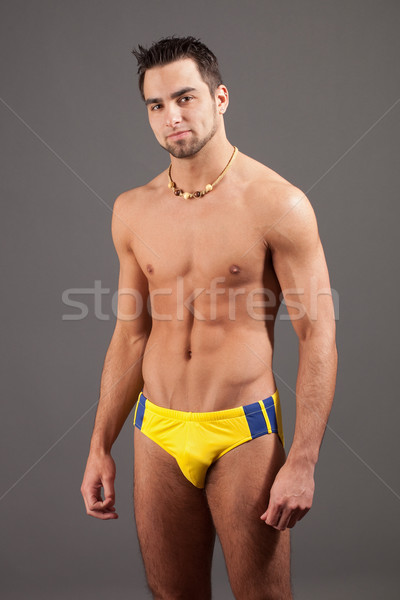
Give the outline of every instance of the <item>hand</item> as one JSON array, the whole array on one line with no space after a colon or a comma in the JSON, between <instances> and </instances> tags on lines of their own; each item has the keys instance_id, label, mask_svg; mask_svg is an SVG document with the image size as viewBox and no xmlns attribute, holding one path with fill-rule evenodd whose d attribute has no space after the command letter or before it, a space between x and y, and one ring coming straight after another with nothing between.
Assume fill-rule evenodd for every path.
<instances>
[{"instance_id":1,"label":"hand","mask_svg":"<svg viewBox=\"0 0 400 600\"><path fill-rule=\"evenodd\" d=\"M279 471L271 488L269 502L267 510L260 517L267 524L281 531L294 526L296 522L302 519L311 507L315 488L314 479L314 467L309 465L295 466L286 462Z\"/></svg>"},{"instance_id":2,"label":"hand","mask_svg":"<svg viewBox=\"0 0 400 600\"><path fill-rule=\"evenodd\" d=\"M119 518L114 506L115 500L114 482L116 471L115 463L110 454L94 454L90 453L88 459L81 487L81 492L85 503L87 515L106 520ZM104 502L102 498L101 492L102 486L104 489Z\"/></svg>"}]
</instances>

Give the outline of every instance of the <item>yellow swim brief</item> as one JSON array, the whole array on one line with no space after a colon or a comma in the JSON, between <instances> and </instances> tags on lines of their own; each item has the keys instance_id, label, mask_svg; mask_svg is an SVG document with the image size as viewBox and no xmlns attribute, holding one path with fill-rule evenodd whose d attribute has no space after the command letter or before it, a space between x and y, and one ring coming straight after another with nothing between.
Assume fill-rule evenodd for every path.
<instances>
[{"instance_id":1,"label":"yellow swim brief","mask_svg":"<svg viewBox=\"0 0 400 600\"><path fill-rule=\"evenodd\" d=\"M284 440L280 402L278 390L271 396L251 404L225 410L208 412L187 412L161 407L153 403L140 391L134 414L134 425L171 455L175 458L184 476L196 487L203 488L208 467L230 450L259 436L270 433L277 433L284 448Z\"/></svg>"}]
</instances>

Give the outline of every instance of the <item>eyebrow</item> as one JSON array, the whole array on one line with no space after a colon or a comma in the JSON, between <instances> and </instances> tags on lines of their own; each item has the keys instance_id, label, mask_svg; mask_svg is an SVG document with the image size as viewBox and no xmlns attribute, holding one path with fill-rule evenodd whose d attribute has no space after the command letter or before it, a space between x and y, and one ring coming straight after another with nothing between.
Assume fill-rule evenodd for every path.
<instances>
[{"instance_id":1,"label":"eyebrow","mask_svg":"<svg viewBox=\"0 0 400 600\"><path fill-rule=\"evenodd\" d=\"M188 92L193 91L197 91L195 88L191 87L186 87L174 92L170 95L170 99L173 99L178 97ZM145 105L162 103L162 98L149 98L145 100Z\"/></svg>"}]
</instances>

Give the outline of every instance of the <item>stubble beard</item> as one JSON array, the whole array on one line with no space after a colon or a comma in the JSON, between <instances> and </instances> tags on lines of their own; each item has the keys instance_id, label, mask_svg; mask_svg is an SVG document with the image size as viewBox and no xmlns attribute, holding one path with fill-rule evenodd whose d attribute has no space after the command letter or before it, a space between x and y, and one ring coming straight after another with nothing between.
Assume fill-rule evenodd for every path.
<instances>
[{"instance_id":1,"label":"stubble beard","mask_svg":"<svg viewBox=\"0 0 400 600\"><path fill-rule=\"evenodd\" d=\"M212 128L204 138L200 139L193 135L192 133L190 141L186 138L172 142L168 142L168 138L165 146L161 144L161 147L168 151L173 156L176 158L187 158L192 156L199 152L212 138L216 134L218 127L217 114L215 111Z\"/></svg>"}]
</instances>

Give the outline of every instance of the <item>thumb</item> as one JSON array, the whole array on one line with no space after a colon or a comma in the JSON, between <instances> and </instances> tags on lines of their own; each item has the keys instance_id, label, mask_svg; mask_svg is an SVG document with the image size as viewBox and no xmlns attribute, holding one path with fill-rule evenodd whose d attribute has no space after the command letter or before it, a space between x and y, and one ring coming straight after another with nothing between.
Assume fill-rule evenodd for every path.
<instances>
[{"instance_id":1,"label":"thumb","mask_svg":"<svg viewBox=\"0 0 400 600\"><path fill-rule=\"evenodd\" d=\"M112 477L104 480L103 484L104 490L104 500L103 505L108 504L111 506L115 503L115 497L114 480Z\"/></svg>"},{"instance_id":2,"label":"thumb","mask_svg":"<svg viewBox=\"0 0 400 600\"><path fill-rule=\"evenodd\" d=\"M273 502L271 498L271 491L268 498L268 502L266 511L262 514L260 518L264 520L266 520L269 515L270 517L270 514L272 510Z\"/></svg>"}]
</instances>

